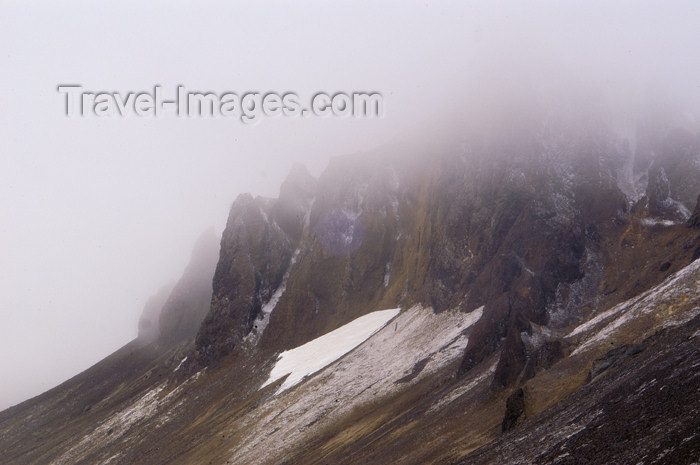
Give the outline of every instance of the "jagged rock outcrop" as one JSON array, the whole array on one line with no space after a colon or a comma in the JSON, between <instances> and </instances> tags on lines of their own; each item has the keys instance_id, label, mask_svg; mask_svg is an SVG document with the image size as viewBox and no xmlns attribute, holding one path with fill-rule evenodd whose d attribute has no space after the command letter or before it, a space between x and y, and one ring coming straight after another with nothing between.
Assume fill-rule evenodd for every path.
<instances>
[{"instance_id":1,"label":"jagged rock outcrop","mask_svg":"<svg viewBox=\"0 0 700 465\"><path fill-rule=\"evenodd\" d=\"M214 293L211 302L211 307L196 337L197 359L212 361L230 352L251 329L255 318L261 310L263 303L271 298L274 291L279 285L292 257L293 245L286 233L270 218L267 201L260 198L255 199L249 195L240 195L232 206L227 225L221 240L221 253L214 277L213 284Z\"/></svg>"},{"instance_id":2,"label":"jagged rock outcrop","mask_svg":"<svg viewBox=\"0 0 700 465\"><path fill-rule=\"evenodd\" d=\"M195 343L195 358L200 365L214 362L232 351L253 328L255 319L262 314L263 305L271 299L275 290L280 286L292 259L293 253L298 244L315 191L315 181L303 167L296 166L283 185L278 201L244 195L239 196L231 207L227 224L221 240L221 251L213 281L213 295L209 311L198 332Z\"/></svg>"},{"instance_id":3,"label":"jagged rock outcrop","mask_svg":"<svg viewBox=\"0 0 700 465\"><path fill-rule=\"evenodd\" d=\"M286 288L270 317L270 322L261 339L261 345L272 350L277 350L294 347L340 326L378 306L388 292L392 257L395 252L399 206L389 167L343 157L332 161L319 180L316 197L310 214L308 227L299 246L299 254L286 284Z\"/></svg>"},{"instance_id":4,"label":"jagged rock outcrop","mask_svg":"<svg viewBox=\"0 0 700 465\"><path fill-rule=\"evenodd\" d=\"M501 430L505 432L513 428L522 418L525 409L524 396L524 392L522 388L514 390L516 391L508 397L506 401L506 412L503 420Z\"/></svg>"},{"instance_id":5,"label":"jagged rock outcrop","mask_svg":"<svg viewBox=\"0 0 700 465\"><path fill-rule=\"evenodd\" d=\"M242 196L234 203L222 244L222 255L217 271L212 309L196 340L199 357L205 363L231 351L254 328L264 306L270 303L269 323L262 332L259 348L274 352L298 346L376 308L406 307L419 303L441 311L455 307L467 312L484 305L484 315L474 328L459 371L464 374L497 352L500 356L493 385L505 388L528 378L566 353L566 348L556 338L535 334L541 328L553 330L575 323L592 312L630 297L687 263L690 255L667 244L656 246L651 256L644 256L642 243L663 239L659 232L646 226L672 214L658 209L667 204L682 213L686 196L696 188L686 173L699 159L695 138L670 134L654 147L670 154L668 160L657 154L647 166L647 199L636 203L621 189L621 171L632 155L626 145L602 128L578 132L552 128L536 133L525 131L457 146L448 144L432 157L413 157L397 151L390 157L372 153L335 158L316 184L301 168L295 168L275 201ZM642 279L631 280L628 271L614 272L641 260L652 270ZM668 238L678 233L663 230Z\"/></svg>"}]
</instances>

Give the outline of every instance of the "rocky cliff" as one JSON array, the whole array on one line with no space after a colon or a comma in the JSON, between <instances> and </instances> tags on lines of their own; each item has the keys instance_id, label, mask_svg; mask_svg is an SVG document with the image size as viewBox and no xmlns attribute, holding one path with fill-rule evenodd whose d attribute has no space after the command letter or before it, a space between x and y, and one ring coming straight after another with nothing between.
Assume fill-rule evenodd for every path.
<instances>
[{"instance_id":1,"label":"rocky cliff","mask_svg":"<svg viewBox=\"0 0 700 465\"><path fill-rule=\"evenodd\" d=\"M213 363L232 351L246 335L255 329L262 331L262 327L256 329L256 320L263 324L263 306L271 301L276 290L280 288L285 274L292 262L294 250L298 247L316 189L316 182L303 167L296 166L282 186L279 199L272 200L243 195L238 197L231 208L226 228L221 239L221 251L213 281L213 295L209 312L197 335L194 360L202 364Z\"/></svg>"},{"instance_id":2,"label":"rocky cliff","mask_svg":"<svg viewBox=\"0 0 700 465\"><path fill-rule=\"evenodd\" d=\"M214 282L213 306L197 337L197 355L201 367L232 351L248 335L254 336L261 349L271 352L292 348L336 328L376 308L409 307L418 303L440 312L451 308L467 311L484 306L484 317L477 323L458 372L465 373L497 351L500 355L495 384L507 387L564 356L565 351L555 332L645 289L689 262L693 253L685 248L695 236L678 245L672 238L687 235L676 227L689 219L692 206L688 202L700 192L700 153L695 136L674 130L659 140L648 141L632 152L628 143L606 130L569 131L547 128L537 133L522 132L507 138L484 138L475 143L445 144L438 153L415 157L395 149L334 159L316 183L298 167L284 184L278 200L240 196L232 207ZM649 268L642 273L632 273L636 266Z\"/></svg>"}]
</instances>

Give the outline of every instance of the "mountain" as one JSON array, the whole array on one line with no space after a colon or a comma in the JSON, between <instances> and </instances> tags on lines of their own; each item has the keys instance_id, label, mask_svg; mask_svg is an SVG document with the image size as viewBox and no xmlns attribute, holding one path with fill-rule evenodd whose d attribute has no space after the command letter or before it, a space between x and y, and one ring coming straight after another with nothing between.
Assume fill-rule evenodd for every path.
<instances>
[{"instance_id":1,"label":"mountain","mask_svg":"<svg viewBox=\"0 0 700 465\"><path fill-rule=\"evenodd\" d=\"M395 144L374 151L335 158L317 180L301 166L294 167L275 200L243 194L234 201L218 249L210 233L195 247L192 262L165 302L161 293L143 312L141 337L85 372L46 393L0 413L0 454L8 463L91 464L416 463L691 463L700 459L697 341L700 327L700 137L686 130L639 129L635 141L621 138L605 124L564 125L547 122L536 127L527 124L459 138L436 135L436 142ZM143 322L152 321L160 306L158 337Z\"/></svg>"}]
</instances>

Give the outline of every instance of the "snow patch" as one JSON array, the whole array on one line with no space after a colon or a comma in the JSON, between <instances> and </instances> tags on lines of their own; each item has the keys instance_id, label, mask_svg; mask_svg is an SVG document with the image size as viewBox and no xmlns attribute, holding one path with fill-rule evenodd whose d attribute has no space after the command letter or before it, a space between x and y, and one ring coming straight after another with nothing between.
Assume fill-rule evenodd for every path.
<instances>
[{"instance_id":1,"label":"snow patch","mask_svg":"<svg viewBox=\"0 0 700 465\"><path fill-rule=\"evenodd\" d=\"M530 276L534 276L535 274L527 265L523 259L518 255L514 255L514 256L520 265L522 269L524 269ZM469 251L473 258L473 252L472 254L470 250Z\"/></svg>"},{"instance_id":2,"label":"snow patch","mask_svg":"<svg viewBox=\"0 0 700 465\"><path fill-rule=\"evenodd\" d=\"M669 220L660 219L652 218L643 218L641 221L641 225L646 227L659 226L670 227L678 224L679 223Z\"/></svg>"},{"instance_id":3,"label":"snow patch","mask_svg":"<svg viewBox=\"0 0 700 465\"><path fill-rule=\"evenodd\" d=\"M292 390L288 390L265 401L232 424L226 433L239 435L240 439L230 452L230 463L260 464L282 462L286 451L306 443L326 428L350 414L355 408L375 402L379 399L410 388L416 383L461 358L468 341L468 330L482 317L483 307L468 313L461 312L456 309L435 313L429 308L416 306L399 314L356 348Z\"/></svg>"},{"instance_id":4,"label":"snow patch","mask_svg":"<svg viewBox=\"0 0 700 465\"><path fill-rule=\"evenodd\" d=\"M375 312L362 316L339 328L296 348L284 352L280 355L267 380L261 387L264 387L287 375L286 379L276 392L278 394L296 385L306 377L317 372L338 359L365 341L385 325L399 313L401 309L390 309Z\"/></svg>"},{"instance_id":5,"label":"snow patch","mask_svg":"<svg viewBox=\"0 0 700 465\"><path fill-rule=\"evenodd\" d=\"M121 453L118 453L113 455L104 461L103 460L102 465L107 465L115 459L119 457L120 457Z\"/></svg>"},{"instance_id":6,"label":"snow patch","mask_svg":"<svg viewBox=\"0 0 700 465\"><path fill-rule=\"evenodd\" d=\"M174 370L173 372L177 372L181 367L183 363L187 360L188 357L187 356L183 358L178 365Z\"/></svg>"}]
</instances>

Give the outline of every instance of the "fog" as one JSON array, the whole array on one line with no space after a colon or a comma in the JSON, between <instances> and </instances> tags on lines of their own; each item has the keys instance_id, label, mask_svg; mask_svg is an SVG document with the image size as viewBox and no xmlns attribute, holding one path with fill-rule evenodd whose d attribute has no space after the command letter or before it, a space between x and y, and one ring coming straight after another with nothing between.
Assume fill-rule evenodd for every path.
<instances>
[{"instance_id":1,"label":"fog","mask_svg":"<svg viewBox=\"0 0 700 465\"><path fill-rule=\"evenodd\" d=\"M365 150L410 136L426 140L441 134L435 127L459 132L461 123L488 125L521 108L576 114L578 108L602 108L622 131L631 131L639 114L670 107L681 123L698 131L697 110L700 106L700 5L693 2L400 2L192 2L172 1L38 2L6 1L0 7L0 240L0 410L42 392L85 369L136 337L139 314L148 298L181 275L197 237L210 226L221 234L231 202L241 191L273 197L294 162L302 162L317 176L332 156ZM156 84L172 90L180 83L195 91L296 91L302 100L318 92L378 91L384 98L384 117L378 119L328 118L268 118L253 126L228 118L126 117L67 118L58 84L79 84L89 91L148 92Z\"/></svg>"}]
</instances>

